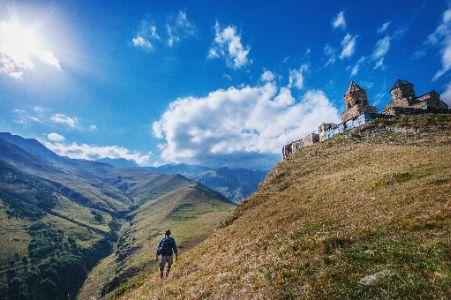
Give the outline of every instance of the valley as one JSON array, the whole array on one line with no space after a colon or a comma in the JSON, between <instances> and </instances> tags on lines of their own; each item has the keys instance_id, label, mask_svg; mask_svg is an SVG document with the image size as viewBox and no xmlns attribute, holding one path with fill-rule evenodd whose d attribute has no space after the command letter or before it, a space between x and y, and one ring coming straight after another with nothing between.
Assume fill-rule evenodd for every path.
<instances>
[{"instance_id":1,"label":"valley","mask_svg":"<svg viewBox=\"0 0 451 300\"><path fill-rule=\"evenodd\" d=\"M0 241L3 246L0 255L0 297L7 299L75 299L78 293L81 299L104 295L132 278L153 267L155 248L165 229L170 227L177 236L181 249L194 245L214 230L219 223L232 212L234 205L224 196L180 175L170 174L156 174L143 169L120 169L104 163L70 159L54 154L34 139L26 139L6 133L0 133Z\"/></svg>"},{"instance_id":2,"label":"valley","mask_svg":"<svg viewBox=\"0 0 451 300\"><path fill-rule=\"evenodd\" d=\"M157 198L147 198L143 205L126 215L125 220L119 234L120 236L112 254L103 260L93 269L79 294L79 299L89 299L93 296L100 297L107 295L122 285L131 286L140 282L147 273L156 270L155 255L158 243L162 237L163 230L169 227L176 237L180 253L199 242L212 233L219 223L232 213L234 206L225 198L197 184L193 184L187 181L186 185L178 188Z\"/></svg>"}]
</instances>

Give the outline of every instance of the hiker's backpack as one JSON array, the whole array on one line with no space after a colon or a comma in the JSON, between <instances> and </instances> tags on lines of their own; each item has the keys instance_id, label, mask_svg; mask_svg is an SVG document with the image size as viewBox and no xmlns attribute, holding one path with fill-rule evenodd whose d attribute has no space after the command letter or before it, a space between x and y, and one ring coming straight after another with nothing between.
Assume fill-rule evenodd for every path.
<instances>
[{"instance_id":1,"label":"hiker's backpack","mask_svg":"<svg viewBox=\"0 0 451 300\"><path fill-rule=\"evenodd\" d=\"M171 238L167 237L165 237L160 243L159 248L158 246L157 253L158 255L167 254L171 254L172 252L172 247Z\"/></svg>"}]
</instances>

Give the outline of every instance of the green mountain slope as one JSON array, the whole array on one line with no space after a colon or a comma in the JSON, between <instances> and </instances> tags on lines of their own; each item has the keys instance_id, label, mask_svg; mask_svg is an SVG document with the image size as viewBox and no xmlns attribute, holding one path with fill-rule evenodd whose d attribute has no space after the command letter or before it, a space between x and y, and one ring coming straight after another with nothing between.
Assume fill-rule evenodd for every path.
<instances>
[{"instance_id":1,"label":"green mountain slope","mask_svg":"<svg viewBox=\"0 0 451 300\"><path fill-rule=\"evenodd\" d=\"M89 299L94 295L98 297L104 296L117 289L121 290L128 289L140 283L146 274L156 269L155 256L156 247L162 237L166 228L170 228L177 241L181 253L191 246L197 243L213 232L216 227L231 213L234 207L229 201L218 194L200 185L191 182L156 198L152 194L144 204L126 216L127 221L121 231L121 236L113 253L102 261L89 275L88 279L79 294L79 299ZM132 278L138 274L142 275L137 278Z\"/></svg>"},{"instance_id":2,"label":"green mountain slope","mask_svg":"<svg viewBox=\"0 0 451 300\"><path fill-rule=\"evenodd\" d=\"M180 235L182 243L194 243L211 231L231 212L233 205L220 195L179 175L154 174L144 169L129 170L117 168L104 163L70 159L59 156L47 149L37 141L0 133L0 245L0 299L74 299L94 266L103 258L116 255L120 256L118 263L106 265L113 271L113 277L104 280L89 290L94 294L107 288L113 288L110 281L118 273L122 281L136 275L149 264L146 249L148 227L152 234L174 224L157 219L149 223L147 217L154 213L155 206L149 207L149 203L171 207L184 206L178 213L180 218L204 225L197 228L196 234L188 233ZM147 221L139 236L130 232L137 232L135 219L138 215Z\"/></svg>"},{"instance_id":3,"label":"green mountain slope","mask_svg":"<svg viewBox=\"0 0 451 300\"><path fill-rule=\"evenodd\" d=\"M246 198L256 191L259 185L265 178L268 172L266 171L243 169L238 168L232 169L226 167L214 169L202 166L183 164L175 164L171 165L165 165L158 167L146 168L155 173L166 174L180 174L190 179L197 181L210 188L219 192L234 202L238 203Z\"/></svg>"},{"instance_id":4,"label":"green mountain slope","mask_svg":"<svg viewBox=\"0 0 451 300\"><path fill-rule=\"evenodd\" d=\"M89 269L102 257L110 252L113 238L109 233L110 229L105 220L110 221L111 217L103 212L97 211L105 222L99 223L93 214L94 210L84 207L58 193L58 189L49 182L39 177L25 173L7 163L0 160L0 240L2 247L0 254L0 295L4 298L18 299L25 298L44 298L48 297L59 298L74 297L85 278Z\"/></svg>"},{"instance_id":5,"label":"green mountain slope","mask_svg":"<svg viewBox=\"0 0 451 300\"><path fill-rule=\"evenodd\" d=\"M181 256L175 267L171 278L162 284L156 272L149 275L140 286L115 295L128 299L159 299L163 296L168 299L316 299L416 298L443 299L449 297L450 275L450 235L451 145L451 119L449 115L433 115L395 118L376 122L361 129L337 136L330 140L305 149L280 163L275 167L255 194L240 204L226 225L200 244Z\"/></svg>"}]
</instances>

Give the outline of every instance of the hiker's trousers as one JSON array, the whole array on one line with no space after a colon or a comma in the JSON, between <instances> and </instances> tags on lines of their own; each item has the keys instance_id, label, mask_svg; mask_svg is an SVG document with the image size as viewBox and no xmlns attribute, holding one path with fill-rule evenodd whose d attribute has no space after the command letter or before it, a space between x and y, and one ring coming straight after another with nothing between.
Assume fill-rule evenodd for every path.
<instances>
[{"instance_id":1,"label":"hiker's trousers","mask_svg":"<svg viewBox=\"0 0 451 300\"><path fill-rule=\"evenodd\" d=\"M166 264L168 265L167 269L169 270L170 269L173 262L173 257L172 255L170 256L161 256L159 264L160 271L163 272L164 269Z\"/></svg>"}]
</instances>

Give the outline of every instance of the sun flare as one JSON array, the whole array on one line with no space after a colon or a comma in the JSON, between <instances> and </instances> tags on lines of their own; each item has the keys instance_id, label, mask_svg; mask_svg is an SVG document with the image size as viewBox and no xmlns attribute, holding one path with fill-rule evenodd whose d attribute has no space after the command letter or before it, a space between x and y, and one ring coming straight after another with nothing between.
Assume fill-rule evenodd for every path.
<instances>
[{"instance_id":1,"label":"sun flare","mask_svg":"<svg viewBox=\"0 0 451 300\"><path fill-rule=\"evenodd\" d=\"M30 70L34 68L33 60L37 59L45 63L58 69L61 68L58 58L48 49L39 36L39 32L34 28L25 26L16 21L0 21L0 59L2 63L2 67L1 71L5 72L11 76L16 77L21 77L24 70Z\"/></svg>"},{"instance_id":2,"label":"sun flare","mask_svg":"<svg viewBox=\"0 0 451 300\"><path fill-rule=\"evenodd\" d=\"M32 29L22 26L16 22L3 22L1 35L2 37L2 49L5 54L15 61L26 66L30 66L32 57L36 55L42 48L41 42Z\"/></svg>"}]
</instances>

